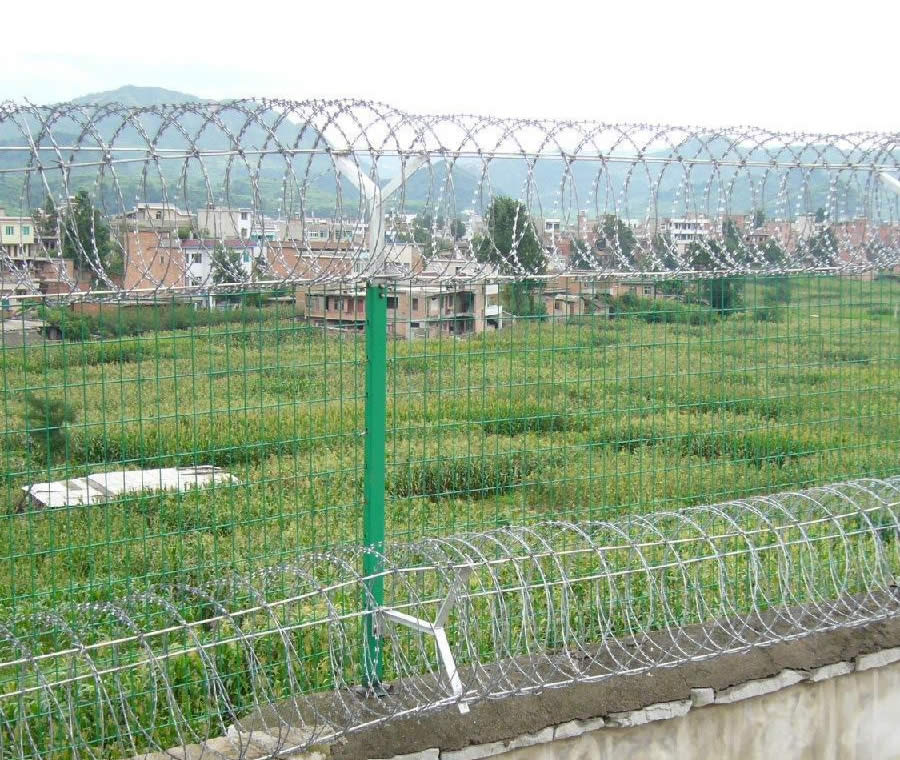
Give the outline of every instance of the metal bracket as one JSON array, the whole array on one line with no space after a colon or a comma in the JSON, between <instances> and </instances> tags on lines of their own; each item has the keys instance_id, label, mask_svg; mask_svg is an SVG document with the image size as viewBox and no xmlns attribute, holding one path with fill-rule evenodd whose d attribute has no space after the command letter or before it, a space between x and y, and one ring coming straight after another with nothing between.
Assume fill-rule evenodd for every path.
<instances>
[{"instance_id":1,"label":"metal bracket","mask_svg":"<svg viewBox=\"0 0 900 760\"><path fill-rule=\"evenodd\" d=\"M451 612L457 601L459 594L472 572L473 567L467 566L458 568L456 577L440 607L433 622L425 620L388 608L382 608L377 611L377 618L380 632L387 623L401 625L434 637L438 656L452 696L458 700L457 706L461 714L469 713L470 708L462 699L464 691L446 633L445 626Z\"/></svg>"}]
</instances>

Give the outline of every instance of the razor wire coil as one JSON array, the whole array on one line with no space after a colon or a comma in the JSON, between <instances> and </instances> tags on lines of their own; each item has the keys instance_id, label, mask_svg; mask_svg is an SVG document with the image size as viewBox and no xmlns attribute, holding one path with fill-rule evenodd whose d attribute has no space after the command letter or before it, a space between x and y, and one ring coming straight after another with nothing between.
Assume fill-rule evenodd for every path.
<instances>
[{"instance_id":1,"label":"razor wire coil","mask_svg":"<svg viewBox=\"0 0 900 760\"><path fill-rule=\"evenodd\" d=\"M369 101L248 100L151 106L5 103L0 108L0 176L6 177L4 201L23 226L38 228L33 242L0 248L0 270L6 289L32 295L47 291L48 279L56 296L204 291L247 286L270 288L297 283L346 284L373 280L492 281L568 276L589 279L624 277L682 278L806 272L855 273L893 269L900 260L900 196L890 190L900 170L898 134L869 132L841 135L778 133L750 126L720 129L459 115L416 115ZM78 192L85 192L98 216L88 225L76 221ZM215 270L210 261L224 250L244 260ZM511 218L500 214L499 197L515 203ZM63 252L78 261L77 271L60 259Z\"/></svg>"}]
</instances>

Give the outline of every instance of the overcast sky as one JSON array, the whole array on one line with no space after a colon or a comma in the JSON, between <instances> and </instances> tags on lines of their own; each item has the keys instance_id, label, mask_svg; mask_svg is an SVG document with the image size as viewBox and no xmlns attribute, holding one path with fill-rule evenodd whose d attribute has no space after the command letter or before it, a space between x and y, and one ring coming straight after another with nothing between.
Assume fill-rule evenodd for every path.
<instances>
[{"instance_id":1,"label":"overcast sky","mask_svg":"<svg viewBox=\"0 0 900 760\"><path fill-rule=\"evenodd\" d=\"M56 101L130 84L163 87L210 98L261 96L296 99L359 97L377 99L410 111L491 113L499 115L661 122L710 126L749 124L778 129L823 131L900 130L899 56L900 3L894 0L841 3L756 0L752 2L648 2L644 0L550 0L540 3L455 0L406 2L333 0L206 3L195 0L138 2L44 2L6 4L3 13L4 40L0 50L0 98Z\"/></svg>"}]
</instances>

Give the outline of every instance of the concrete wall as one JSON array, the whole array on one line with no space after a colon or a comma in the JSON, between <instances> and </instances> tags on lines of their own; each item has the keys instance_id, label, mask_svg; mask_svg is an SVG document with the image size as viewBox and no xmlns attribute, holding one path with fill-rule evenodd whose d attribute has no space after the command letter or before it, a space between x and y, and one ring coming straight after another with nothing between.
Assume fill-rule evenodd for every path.
<instances>
[{"instance_id":1,"label":"concrete wall","mask_svg":"<svg viewBox=\"0 0 900 760\"><path fill-rule=\"evenodd\" d=\"M579 736L501 753L494 756L506 760L673 760L776 758L780 760L888 760L900 758L900 661L890 665L813 682L799 683L777 691L728 704L712 704L702 708L689 710L685 715L629 728L602 728Z\"/></svg>"}]
</instances>

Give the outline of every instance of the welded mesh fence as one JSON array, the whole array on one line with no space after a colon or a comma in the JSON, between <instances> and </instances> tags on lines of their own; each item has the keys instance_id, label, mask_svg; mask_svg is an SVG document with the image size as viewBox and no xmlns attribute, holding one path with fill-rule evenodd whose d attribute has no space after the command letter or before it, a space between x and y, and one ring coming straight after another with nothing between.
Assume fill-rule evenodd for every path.
<instances>
[{"instance_id":1,"label":"welded mesh fence","mask_svg":"<svg viewBox=\"0 0 900 760\"><path fill-rule=\"evenodd\" d=\"M775 282L762 278L730 282L741 298L727 313L663 298L617 296L601 311L573 316L504 317L502 328L456 332L468 316L421 318L422 337L390 339L387 349L386 531L388 539L401 540L550 518L580 520L721 500L861 476L885 476L896 471L900 425L898 386L900 282L893 278L801 277ZM230 310L196 310L163 298L151 306L102 305L64 314L66 338L3 348L3 511L7 541L2 564L4 603L15 610L43 606L63 597L96 598L179 577L204 582L223 573L279 562L297 552L362 541L365 351L361 309L363 293L316 296L300 288L286 300L241 304ZM205 489L153 492L152 475L145 474L147 490L115 491L102 472L221 467ZM481 301L491 286L417 288L397 285L388 297L389 328L399 333L411 326L399 317L408 301L417 309L442 311L465 295ZM336 302L345 327L320 326L297 310L308 296ZM37 484L68 480L52 500ZM591 284L576 285L577 299Z\"/></svg>"},{"instance_id":2,"label":"welded mesh fence","mask_svg":"<svg viewBox=\"0 0 900 760\"><path fill-rule=\"evenodd\" d=\"M381 568L419 562L430 539L476 532L506 557L505 529L562 520L577 526L609 519L625 533L660 513L861 478L894 477L900 457L900 216L896 135L829 136L447 117L415 117L369 103L246 103L137 108L118 106L5 107L0 114L0 288L3 292L0 615L5 650L0 661L1 740L27 758L84 746L111 756L216 736L247 709L312 691L433 670L416 634L375 632L375 609L404 599ZM740 588L718 589L726 574L705 571L685 587L703 602L679 615L644 605L654 594L645 581L616 587L618 620L578 631L580 647L615 637L873 591L881 595L855 622L896 613L896 500L879 498L843 514L818 546L804 522L802 567L758 557L731 560ZM503 610L487 603L468 627L448 629L462 663L520 656L514 644L542 629L547 653L572 643L549 607L529 607L530 630L510 629ZM99 665L70 651L89 641L103 651L104 694L65 690ZM250 644L230 612L271 603ZM625 550L611 567L578 566L579 579L627 569L638 556ZM117 645L125 631L158 633L149 650ZM335 581L342 592L308 597L296 587ZM749 529L737 523L696 526L705 537ZM574 534L566 528L547 547L554 557ZM367 722L359 710L341 723L337 733ZM506 683L477 690L482 697L515 691ZM834 582L826 589L806 583L820 571ZM703 600L733 590L724 607ZM711 559L728 567L726 546ZM761 600L756 585L779 591Z\"/></svg>"}]
</instances>

